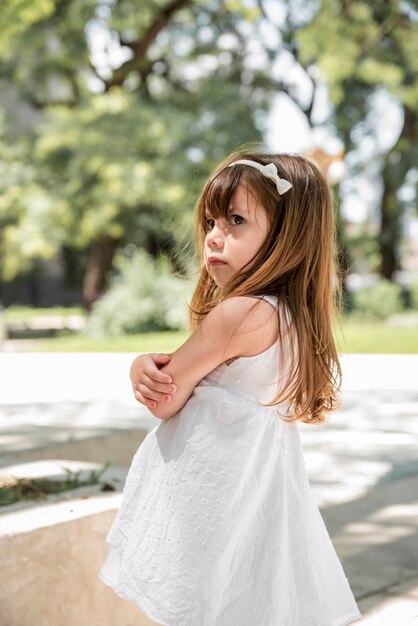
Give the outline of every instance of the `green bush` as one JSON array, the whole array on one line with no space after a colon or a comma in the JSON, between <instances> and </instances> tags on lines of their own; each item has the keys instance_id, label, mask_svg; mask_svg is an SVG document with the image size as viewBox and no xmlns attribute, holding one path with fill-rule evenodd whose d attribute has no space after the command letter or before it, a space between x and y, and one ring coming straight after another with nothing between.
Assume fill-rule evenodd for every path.
<instances>
[{"instance_id":1,"label":"green bush","mask_svg":"<svg viewBox=\"0 0 418 626\"><path fill-rule=\"evenodd\" d=\"M365 318L372 319L385 319L392 315L400 312L403 308L401 296L401 287L383 278L373 286L362 288L354 293L354 312Z\"/></svg>"},{"instance_id":2,"label":"green bush","mask_svg":"<svg viewBox=\"0 0 418 626\"><path fill-rule=\"evenodd\" d=\"M109 290L95 305L89 317L86 328L87 334L97 337L110 336L165 330L187 330L187 308L186 303L191 297L193 285L189 279L183 279L173 275L170 261L165 257L161 257L156 260L143 250L137 249L130 258L121 252L115 259L115 268L117 272L112 281Z\"/></svg>"}]
</instances>

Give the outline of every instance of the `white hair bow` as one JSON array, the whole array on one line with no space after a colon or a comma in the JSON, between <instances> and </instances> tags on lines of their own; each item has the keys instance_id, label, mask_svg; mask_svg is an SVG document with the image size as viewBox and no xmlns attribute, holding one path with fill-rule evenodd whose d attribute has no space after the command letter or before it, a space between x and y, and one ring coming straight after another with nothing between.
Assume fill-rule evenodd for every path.
<instances>
[{"instance_id":1,"label":"white hair bow","mask_svg":"<svg viewBox=\"0 0 418 626\"><path fill-rule=\"evenodd\" d=\"M271 162L266 165L263 165L255 161L242 159L231 163L228 167L239 164L247 165L253 167L257 169L265 176L275 182L277 189L279 194L282 195L288 191L292 186L290 182L285 179L279 178L277 170L275 164Z\"/></svg>"}]
</instances>

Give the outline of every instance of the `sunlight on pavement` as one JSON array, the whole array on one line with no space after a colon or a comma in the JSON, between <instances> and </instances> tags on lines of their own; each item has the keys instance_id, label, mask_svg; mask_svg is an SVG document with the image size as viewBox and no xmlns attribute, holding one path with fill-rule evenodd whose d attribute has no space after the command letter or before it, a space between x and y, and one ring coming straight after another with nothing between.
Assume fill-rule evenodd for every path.
<instances>
[{"instance_id":1,"label":"sunlight on pavement","mask_svg":"<svg viewBox=\"0 0 418 626\"><path fill-rule=\"evenodd\" d=\"M385 626L418 626L418 600L412 597L408 598L390 599L385 601L375 610L373 610L368 614L362 611L364 618L354 623L358 626Z\"/></svg>"},{"instance_id":2,"label":"sunlight on pavement","mask_svg":"<svg viewBox=\"0 0 418 626\"><path fill-rule=\"evenodd\" d=\"M346 545L351 545L351 556L357 548L357 552L361 552L364 546L384 544L389 543L396 539L414 534L416 530L412 525L410 528L402 526L396 526L392 525L387 527L369 522L360 522L349 524L344 527L344 532L349 535L346 540Z\"/></svg>"}]
</instances>

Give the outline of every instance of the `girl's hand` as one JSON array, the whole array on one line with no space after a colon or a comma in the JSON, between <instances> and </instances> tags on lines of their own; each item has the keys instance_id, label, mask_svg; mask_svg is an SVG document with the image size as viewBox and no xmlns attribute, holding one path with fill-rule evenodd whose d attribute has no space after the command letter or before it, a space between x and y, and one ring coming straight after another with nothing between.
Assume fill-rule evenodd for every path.
<instances>
[{"instance_id":1,"label":"girl's hand","mask_svg":"<svg viewBox=\"0 0 418 626\"><path fill-rule=\"evenodd\" d=\"M160 371L157 367L165 365L171 360L170 355L159 353L148 353L137 356L130 367L130 375L132 386L136 400L145 406L152 408L156 407L158 402L170 402L172 393L176 391L177 387L172 382L172 377Z\"/></svg>"}]
</instances>

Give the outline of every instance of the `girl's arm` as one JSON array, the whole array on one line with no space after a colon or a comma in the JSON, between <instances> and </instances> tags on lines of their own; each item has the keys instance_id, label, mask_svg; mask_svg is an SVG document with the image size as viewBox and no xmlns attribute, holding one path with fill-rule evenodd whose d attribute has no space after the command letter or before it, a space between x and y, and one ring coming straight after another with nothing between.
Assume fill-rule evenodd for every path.
<instances>
[{"instance_id":1,"label":"girl's arm","mask_svg":"<svg viewBox=\"0 0 418 626\"><path fill-rule=\"evenodd\" d=\"M171 357L169 354L157 353L140 354L140 355L134 359L130 369L130 376L132 387L136 400L145 406L152 407L156 407L157 402L171 400L171 394L176 391L176 386L169 375L161 372L159 368L169 362Z\"/></svg>"},{"instance_id":2,"label":"girl's arm","mask_svg":"<svg viewBox=\"0 0 418 626\"><path fill-rule=\"evenodd\" d=\"M161 419L170 419L182 408L201 379L225 361L235 357L256 354L268 348L277 337L278 324L277 316L270 304L260 299L247 296L239 296L226 299L211 310L193 334L171 356L171 361L161 368L161 372L170 376L176 381L177 390L169 403L160 402L155 408L149 408L153 415Z\"/></svg>"}]
</instances>

